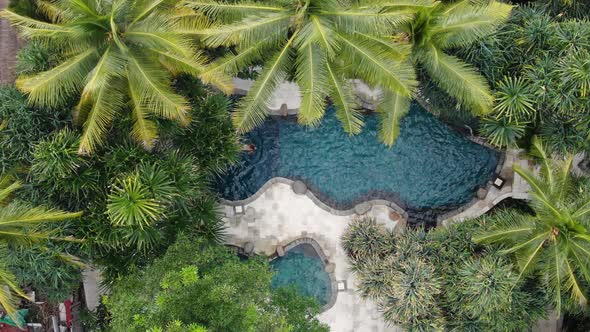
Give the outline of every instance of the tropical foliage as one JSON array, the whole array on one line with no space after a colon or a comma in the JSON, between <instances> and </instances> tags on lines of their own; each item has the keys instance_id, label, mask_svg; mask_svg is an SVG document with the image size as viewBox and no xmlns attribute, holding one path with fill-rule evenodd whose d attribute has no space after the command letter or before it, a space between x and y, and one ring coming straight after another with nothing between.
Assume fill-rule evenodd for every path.
<instances>
[{"instance_id":1,"label":"tropical foliage","mask_svg":"<svg viewBox=\"0 0 590 332\"><path fill-rule=\"evenodd\" d=\"M408 230L402 234L386 230L372 218L362 218L352 222L342 238L342 243L358 281L359 291L362 297L376 301L386 321L413 331L522 331L529 330L534 323L545 314L545 296L538 280L533 277L519 279L518 271L509 259L503 257L498 247L476 245L470 240L481 224L486 225L487 219L469 221L446 228L441 228L427 233L420 229Z\"/></svg>"},{"instance_id":2,"label":"tropical foliage","mask_svg":"<svg viewBox=\"0 0 590 332\"><path fill-rule=\"evenodd\" d=\"M27 105L25 97L13 87L5 86L0 86L0 171L5 173L23 164L27 164L31 162L30 144L53 131L67 124L68 114L58 109L51 109L31 107Z\"/></svg>"},{"instance_id":3,"label":"tropical foliage","mask_svg":"<svg viewBox=\"0 0 590 332\"><path fill-rule=\"evenodd\" d=\"M458 51L459 55L478 66L491 83L495 90L495 103L493 117L495 122L505 128L524 127L529 134L539 135L555 152L563 155L569 152L578 152L588 149L589 145L590 122L589 121L590 107L587 101L588 85L590 73L586 59L590 51L588 35L590 25L587 20L568 19L567 10L554 15L540 2L539 4L516 9L510 20L497 34L489 35L482 40ZM483 134L491 139L494 144L501 146L518 144L522 135L514 135L515 130L506 130L502 132L489 130L489 124L488 129L484 129Z\"/></svg>"},{"instance_id":4,"label":"tropical foliage","mask_svg":"<svg viewBox=\"0 0 590 332\"><path fill-rule=\"evenodd\" d=\"M572 160L571 156L560 162L551 159L540 140L535 140L533 153L540 158L541 166L540 174L536 176L528 170L515 165L515 171L528 182L531 187L532 208L536 214L530 215L511 212L494 217L497 221L491 228L474 237L476 242L503 243L507 246L500 252L507 254L513 254L517 260L520 272L518 278L533 273L538 273L544 276L548 293L557 311L561 312L567 304L572 303L585 306L588 300L586 286L590 279L588 260L590 256L590 235L588 225L590 209L590 198L587 187L579 185L571 174Z\"/></svg>"},{"instance_id":5,"label":"tropical foliage","mask_svg":"<svg viewBox=\"0 0 590 332\"><path fill-rule=\"evenodd\" d=\"M123 111L129 110L133 121L131 136L145 148L151 151L158 136L155 117L173 120L185 126L190 123L190 106L185 98L174 91L170 86L172 74L185 73L195 75L203 73L207 58L201 53L195 51L192 35L204 22L188 9L176 6L172 1L92 1L39 1L38 6L52 22L47 22L20 15L9 10L4 10L1 15L15 25L23 38L59 48L64 60L51 69L36 74L21 76L16 84L19 89L27 94L31 104L47 107L62 106L65 100L76 98L74 117L77 123L84 126L78 150L82 155L92 152L102 143L114 120L120 119ZM219 75L200 76L208 82L216 83L225 92L231 92L231 82Z\"/></svg>"},{"instance_id":6,"label":"tropical foliage","mask_svg":"<svg viewBox=\"0 0 590 332\"><path fill-rule=\"evenodd\" d=\"M82 213L70 213L42 207L35 207L20 201L12 199L13 193L21 187L21 183L10 178L9 176L4 175L0 177L0 251L2 251L0 257L0 306L11 316L15 314L16 310L16 296L27 298L20 288L13 273L7 267L8 247L18 246L29 247L35 243L39 243L52 238L56 230L49 227L42 228L42 226L47 225L51 223L79 217Z\"/></svg>"},{"instance_id":7,"label":"tropical foliage","mask_svg":"<svg viewBox=\"0 0 590 332\"><path fill-rule=\"evenodd\" d=\"M211 72L235 74L241 69L253 64L263 63L262 70L248 94L240 103L234 118L234 123L240 132L245 132L260 124L265 119L266 103L282 80L292 79L298 84L302 93L302 100L298 120L303 125L317 125L324 114L327 96L336 105L337 113L345 131L351 135L360 132L363 122L350 80L359 79L383 92L378 113L381 118L380 139L391 146L399 133L399 122L407 112L417 83L413 62L419 63L445 91L476 113L486 113L491 106L492 97L483 78L456 57L442 53L445 49L465 46L493 31L510 14L510 6L494 2L486 6L477 6L465 1L449 6L429 1L398 2L382 1L336 1L301 0L289 2L261 2L189 1L188 5L212 19L214 24L199 34L209 47L232 46L236 49L213 63Z\"/></svg>"},{"instance_id":8,"label":"tropical foliage","mask_svg":"<svg viewBox=\"0 0 590 332\"><path fill-rule=\"evenodd\" d=\"M320 310L317 302L301 298L291 291L285 290L275 291L270 288L272 273L266 260L259 258L252 258L241 262L235 252L217 245L209 245L197 239L181 236L168 250L166 254L143 271L134 271L129 275L115 283L112 294L105 301L112 316L111 329L118 331L145 331L153 327L164 327L173 324L197 324L205 327L210 331L326 331L327 327L317 321L314 317Z\"/></svg>"}]
</instances>

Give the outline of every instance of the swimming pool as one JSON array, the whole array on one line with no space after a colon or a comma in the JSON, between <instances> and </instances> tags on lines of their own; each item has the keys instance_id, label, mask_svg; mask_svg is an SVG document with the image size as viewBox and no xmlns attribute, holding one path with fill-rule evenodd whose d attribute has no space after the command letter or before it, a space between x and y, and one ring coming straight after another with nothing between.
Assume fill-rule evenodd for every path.
<instances>
[{"instance_id":1,"label":"swimming pool","mask_svg":"<svg viewBox=\"0 0 590 332\"><path fill-rule=\"evenodd\" d=\"M275 273L270 286L274 288L286 286L294 286L299 294L316 298L323 307L329 302L332 295L331 281L329 275L325 270L324 263L312 245L307 243L297 245L287 251L283 257L279 257L275 259L270 263Z\"/></svg>"},{"instance_id":2,"label":"swimming pool","mask_svg":"<svg viewBox=\"0 0 590 332\"><path fill-rule=\"evenodd\" d=\"M295 118L270 118L260 127L247 134L245 138L256 146L254 153L243 152L239 164L217 180L217 187L224 199L232 201L242 200L251 196L272 177L282 177L304 181L316 196L329 206L342 210L349 209L361 202L373 199L383 199L393 201L408 209L431 209L457 206L470 201L478 187L484 186L494 173L498 160L498 154L492 150L472 142L448 127L417 104L413 104L409 113L401 123L400 134L395 145L391 149L377 141L377 119L373 116L366 116L366 124L361 134L351 137L344 132L332 109L328 108L325 118L317 128L308 128L298 125Z\"/></svg>"}]
</instances>

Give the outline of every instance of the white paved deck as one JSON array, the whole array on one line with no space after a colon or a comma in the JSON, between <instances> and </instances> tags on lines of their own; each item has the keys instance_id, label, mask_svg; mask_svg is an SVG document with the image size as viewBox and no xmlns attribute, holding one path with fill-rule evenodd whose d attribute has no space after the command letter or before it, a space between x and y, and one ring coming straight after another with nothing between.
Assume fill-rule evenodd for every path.
<instances>
[{"instance_id":1,"label":"white paved deck","mask_svg":"<svg viewBox=\"0 0 590 332\"><path fill-rule=\"evenodd\" d=\"M285 245L298 238L305 237L310 237L318 242L331 263L335 263L335 274L336 280L346 280L348 287L347 291L339 292L334 306L321 314L318 318L329 325L334 332L386 332L402 331L398 328L387 326L373 303L361 299L355 292L355 279L349 270L346 256L340 244L340 237L354 216L337 216L320 208L308 197L304 195L298 195L293 192L290 185L281 183L275 183L264 193L254 201L246 206L245 215L235 216L231 206L224 206L228 228L228 244L243 246L247 242L254 244L254 251L259 254L272 255L276 250L277 245ZM374 216L387 227L395 227L395 223L389 219L389 208L383 205L373 206L369 214Z\"/></svg>"}]
</instances>

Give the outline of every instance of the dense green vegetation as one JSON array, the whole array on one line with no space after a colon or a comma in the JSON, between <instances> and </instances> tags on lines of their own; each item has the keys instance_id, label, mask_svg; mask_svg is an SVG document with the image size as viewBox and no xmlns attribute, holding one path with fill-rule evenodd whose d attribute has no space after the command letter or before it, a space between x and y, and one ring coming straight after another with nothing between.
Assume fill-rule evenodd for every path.
<instances>
[{"instance_id":1,"label":"dense green vegetation","mask_svg":"<svg viewBox=\"0 0 590 332\"><path fill-rule=\"evenodd\" d=\"M527 145L523 138L536 134L543 138L554 152L562 154L569 152L573 153L589 149L590 136L590 104L588 104L588 85L590 78L590 70L587 60L590 49L590 25L587 19L570 18L565 11L557 15L544 10L541 5L516 8L509 22L496 33L458 53L480 68L491 83L495 93L494 113L482 123L482 132L497 146Z\"/></svg>"},{"instance_id":2,"label":"dense green vegetation","mask_svg":"<svg viewBox=\"0 0 590 332\"><path fill-rule=\"evenodd\" d=\"M387 231L370 218L353 221L343 237L343 245L352 267L359 280L359 290L362 297L376 301L387 322L401 326L411 331L437 331L441 330L464 331L525 331L546 314L546 295L538 279L533 277L520 280L514 263L502 254L499 247L476 245L471 238L481 227L490 222L486 219L470 221L447 228L441 228L427 233L421 229L398 233Z\"/></svg>"},{"instance_id":3,"label":"dense green vegetation","mask_svg":"<svg viewBox=\"0 0 590 332\"><path fill-rule=\"evenodd\" d=\"M0 305L9 315L13 316L17 308L17 297L28 297L21 289L17 278L10 269L10 263L11 249L18 247L30 250L34 248L45 249L44 247L34 247L34 245L49 240L74 241L75 239L60 237L58 233L59 229L52 223L80 217L81 213L72 213L41 207L36 207L19 200L15 200L11 197L15 191L21 188L22 184L3 174L0 178L0 254L0 290ZM74 257L68 256L66 252L57 252L54 257L39 257L39 262L43 263L59 257L64 260L74 261ZM26 265L25 259L17 261L20 266ZM40 279L32 278L25 281ZM73 277L77 278L75 272ZM47 226L42 228L39 226Z\"/></svg>"},{"instance_id":4,"label":"dense green vegetation","mask_svg":"<svg viewBox=\"0 0 590 332\"><path fill-rule=\"evenodd\" d=\"M145 331L151 328L163 328L177 321L187 324L197 324L207 327L208 331L326 331L328 329L312 317L319 313L320 306L315 300L300 298L290 289L271 290L270 285L272 274L268 262L262 257L241 261L233 250L214 245L208 245L194 238L181 236L176 243L169 248L167 253L144 270L132 272L117 283L106 302L108 308L112 316L112 328L117 331Z\"/></svg>"},{"instance_id":5,"label":"dense green vegetation","mask_svg":"<svg viewBox=\"0 0 590 332\"><path fill-rule=\"evenodd\" d=\"M363 122L350 79L361 79L371 87L384 90L378 111L381 118L380 139L391 146L399 133L399 122L407 112L417 84L414 66L424 70L439 87L475 114L487 114L491 108L492 97L486 82L474 69L456 57L442 52L448 49L464 47L490 33L509 16L511 7L505 4L493 1L485 6L468 1L447 5L431 1L391 2L309 0L284 3L277 1L254 3L240 0L234 4L223 1L191 1L188 5L213 18L217 24L201 32L205 44L211 47L234 46L234 51L212 64L212 72L236 74L240 69L256 63L263 63L263 68L249 93L238 106L233 122L239 131L245 132L262 123L265 117L265 104L278 84L286 78L299 83L303 96L298 121L305 125L317 125L324 115L327 96L337 107L337 114L346 132L352 135L360 132Z\"/></svg>"},{"instance_id":6,"label":"dense green vegetation","mask_svg":"<svg viewBox=\"0 0 590 332\"><path fill-rule=\"evenodd\" d=\"M50 22L34 19L9 10L2 11L2 16L16 26L21 36L32 41L51 45L59 50L62 60L50 69L33 75L21 76L16 83L17 87L27 94L31 104L47 107L57 107L70 98L76 98L74 117L76 123L85 127L80 139L78 152L82 154L93 152L104 139L117 115L124 110L130 111L133 124L131 130L132 137L146 149L151 150L158 136L154 116L175 121L185 126L190 122L190 106L187 100L170 88L171 74L185 73L194 75L202 74L207 60L202 53L195 50L191 35L202 26L202 20L189 9L163 3L158 6L149 1L87 1L67 2L38 2L39 8ZM231 92L231 80L220 75L207 74L207 82L215 82L223 91Z\"/></svg>"},{"instance_id":7,"label":"dense green vegetation","mask_svg":"<svg viewBox=\"0 0 590 332\"><path fill-rule=\"evenodd\" d=\"M567 306L585 306L588 301L587 297L588 291L586 286L590 280L588 257L590 250L590 230L588 226L590 219L590 194L587 179L578 179L571 176L572 155L560 162L551 159L542 143L538 140L534 140L534 153L539 156L542 167L539 176L519 167L515 167L515 171L531 185L533 215L509 211L498 216L492 227L484 227L474 239L477 242L507 244L501 253L515 255L520 270L519 277L529 274L540 274L545 281L547 292L557 312L561 312Z\"/></svg>"},{"instance_id":8,"label":"dense green vegetation","mask_svg":"<svg viewBox=\"0 0 590 332\"><path fill-rule=\"evenodd\" d=\"M364 113L358 105L351 80L357 79L383 91L376 113L380 118L379 139L392 146L399 132L399 124L414 97L430 106L431 111L461 127L468 126L498 148L518 146L532 151L541 168L538 176L519 167L514 170L532 186L529 209L510 208L458 225L427 232L418 227L399 234L387 231L370 218L353 221L342 241L363 297L377 302L386 321L414 331L526 331L550 310L582 317L588 314L587 297L590 280L589 179L571 176L572 154L590 150L590 5L585 1L540 1L513 6L499 1L278 0L236 1L11 0L11 9L0 14L16 26L27 43L17 56L17 85L0 87L0 202L0 305L11 316L25 291L32 290L50 306L69 297L79 286L81 261L100 267L112 293L104 302L106 313L97 324L107 331L328 331L315 317L321 308L314 300L297 295L293 289L270 289L271 269L263 258L243 260L223 246L224 226L211 180L238 160L240 135L265 120L265 104L278 84L287 79L299 84L303 96L298 122L312 127L320 122L328 103L334 104L345 131L352 135L362 130ZM234 103L225 95L234 92L231 77L245 74L256 79L249 94Z\"/></svg>"}]
</instances>

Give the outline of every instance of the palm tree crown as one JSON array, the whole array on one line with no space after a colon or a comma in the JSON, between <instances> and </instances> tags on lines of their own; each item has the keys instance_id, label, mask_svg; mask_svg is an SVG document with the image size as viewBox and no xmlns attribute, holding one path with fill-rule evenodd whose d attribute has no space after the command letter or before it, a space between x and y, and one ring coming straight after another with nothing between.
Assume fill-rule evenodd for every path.
<instances>
[{"instance_id":1,"label":"palm tree crown","mask_svg":"<svg viewBox=\"0 0 590 332\"><path fill-rule=\"evenodd\" d=\"M337 115L347 133L356 135L361 129L363 122L350 85L349 79L361 79L372 87L383 91L378 109L380 117L380 139L391 146L399 133L399 122L408 111L412 95L417 84L413 63L420 63L441 87L461 103L478 113L485 113L490 107L492 98L485 80L473 69L455 57L444 54L441 50L464 46L493 31L510 13L510 6L494 2L484 5L477 5L468 0L446 5L430 0L397 1L383 0L360 1L310 0L259 2L244 1L229 3L223 0L191 0L186 4L214 20L213 26L200 33L208 46L235 46L235 53L215 62L210 72L234 73L241 68L260 61L264 63L261 73L246 97L240 104L234 120L239 131L245 132L260 124L265 119L265 104L280 81L291 78L299 85L302 95L299 122L306 125L316 125L323 116L326 97L330 97L337 108Z\"/></svg>"},{"instance_id":2,"label":"palm tree crown","mask_svg":"<svg viewBox=\"0 0 590 332\"><path fill-rule=\"evenodd\" d=\"M210 28L201 32L204 42L211 47L224 46L235 46L235 53L216 61L212 66L212 72L234 73L241 68L259 61L265 62L262 71L246 97L240 103L234 119L237 129L243 133L262 123L265 117L265 105L276 87L282 80L291 79L298 83L302 93L299 122L306 125L317 125L323 116L328 95L337 108L337 115L347 133L354 134L360 132L363 122L348 79L358 78L375 87L379 87L387 91L386 98L392 108L383 108L384 117L395 123L398 118L395 112L409 106L409 101L416 83L414 71L409 61L410 47L408 43L394 41L393 36L397 27L411 19L416 7L432 6L431 0L405 1L357 1L309 0L258 2L244 1L229 3L222 0L194 0L186 4L211 18L215 22ZM391 126L383 126L382 134L391 135Z\"/></svg>"},{"instance_id":3,"label":"palm tree crown","mask_svg":"<svg viewBox=\"0 0 590 332\"><path fill-rule=\"evenodd\" d=\"M80 154L92 152L104 137L116 116L124 109L130 108L133 121L132 136L147 149L151 149L158 134L153 116L174 120L186 126L190 120L188 101L170 88L171 74L184 73L197 75L203 71L206 60L202 54L194 51L192 34L205 21L189 9L175 6L176 1L74 0L59 0L55 1L39 1L40 6L51 20L51 23L36 20L5 10L1 15L17 27L23 37L58 46L65 59L61 64L45 72L17 79L17 87L28 94L30 102L47 106L55 106L67 97L80 95L74 114L77 122L85 126L79 149ZM231 81L215 75L207 75L208 82L213 82L226 92L231 91Z\"/></svg>"},{"instance_id":4,"label":"palm tree crown","mask_svg":"<svg viewBox=\"0 0 590 332\"><path fill-rule=\"evenodd\" d=\"M583 305L587 304L587 290L582 286L590 281L590 271L589 267L590 251L590 193L576 184L570 173L573 159L571 156L560 162L551 159L540 140L534 140L534 152L542 161L540 174L536 176L528 170L515 166L515 171L531 185L532 205L535 215L528 215L506 212L497 217L498 221L492 229L473 238L477 242L499 242L508 245L503 253L514 253L521 268L521 276L533 272L538 272L543 275L548 285L548 290L558 312L562 310L562 300L568 294L574 302Z\"/></svg>"},{"instance_id":5,"label":"palm tree crown","mask_svg":"<svg viewBox=\"0 0 590 332\"><path fill-rule=\"evenodd\" d=\"M438 3L434 6L429 8L421 8L418 12L415 19L409 24L407 32L412 41L414 59L428 74L438 86L475 114L487 114L491 109L493 98L485 78L478 73L476 69L454 56L446 54L445 50L469 46L475 41L494 32L500 24L508 20L512 6L494 1L484 5L473 1L464 0L448 4Z\"/></svg>"},{"instance_id":6,"label":"palm tree crown","mask_svg":"<svg viewBox=\"0 0 590 332\"><path fill-rule=\"evenodd\" d=\"M12 295L13 293L22 297L26 297L24 293L19 289L15 276L7 269L6 264L2 261L2 257L6 257L6 245L29 245L33 243L49 239L52 232L44 231L40 231L37 227L45 223L65 220L79 217L82 213L70 213L38 207L32 207L26 204L11 200L12 193L21 187L20 182L13 182L8 176L0 176L0 305L7 313L13 317L16 311L15 306L15 299Z\"/></svg>"}]
</instances>

